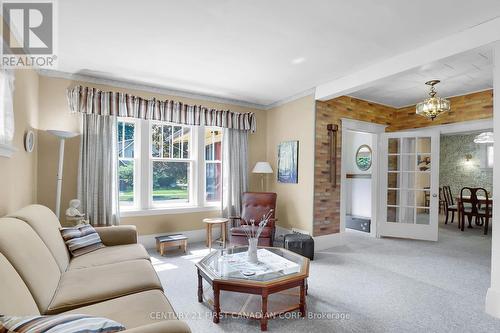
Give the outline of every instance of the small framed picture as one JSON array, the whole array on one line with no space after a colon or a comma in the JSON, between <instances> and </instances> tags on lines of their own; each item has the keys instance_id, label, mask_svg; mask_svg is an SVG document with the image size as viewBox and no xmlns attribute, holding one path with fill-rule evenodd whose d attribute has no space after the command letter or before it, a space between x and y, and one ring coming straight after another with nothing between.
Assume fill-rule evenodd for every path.
<instances>
[{"instance_id":1,"label":"small framed picture","mask_svg":"<svg viewBox=\"0 0 500 333\"><path fill-rule=\"evenodd\" d=\"M283 183L298 183L298 157L299 141L286 141L279 144L278 149L278 170L277 174L278 182Z\"/></svg>"}]
</instances>

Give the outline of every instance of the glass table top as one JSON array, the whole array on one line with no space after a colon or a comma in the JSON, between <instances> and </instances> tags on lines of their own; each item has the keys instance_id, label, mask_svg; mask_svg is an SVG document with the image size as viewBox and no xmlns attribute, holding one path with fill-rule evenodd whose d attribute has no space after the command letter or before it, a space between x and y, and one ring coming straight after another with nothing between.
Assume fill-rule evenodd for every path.
<instances>
[{"instance_id":1,"label":"glass table top","mask_svg":"<svg viewBox=\"0 0 500 333\"><path fill-rule=\"evenodd\" d=\"M257 264L249 263L247 255L247 251L248 247L237 247L233 248L218 250L211 253L202 259L196 266L203 270L212 279L233 280L244 280L258 282L270 282L274 280L299 274L308 274L309 259L282 248L259 247L257 252L258 260Z\"/></svg>"}]
</instances>

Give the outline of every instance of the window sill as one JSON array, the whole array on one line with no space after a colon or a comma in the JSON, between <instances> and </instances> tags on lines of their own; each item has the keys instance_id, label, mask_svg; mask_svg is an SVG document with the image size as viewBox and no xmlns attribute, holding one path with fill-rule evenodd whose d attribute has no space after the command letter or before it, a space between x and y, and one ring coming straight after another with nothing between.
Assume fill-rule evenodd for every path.
<instances>
[{"instance_id":1,"label":"window sill","mask_svg":"<svg viewBox=\"0 0 500 333\"><path fill-rule=\"evenodd\" d=\"M193 207L182 207L160 208L153 208L145 210L124 210L120 211L120 216L123 217L146 216L166 215L173 214L180 214L200 212L211 211L222 211L220 206Z\"/></svg>"}]
</instances>

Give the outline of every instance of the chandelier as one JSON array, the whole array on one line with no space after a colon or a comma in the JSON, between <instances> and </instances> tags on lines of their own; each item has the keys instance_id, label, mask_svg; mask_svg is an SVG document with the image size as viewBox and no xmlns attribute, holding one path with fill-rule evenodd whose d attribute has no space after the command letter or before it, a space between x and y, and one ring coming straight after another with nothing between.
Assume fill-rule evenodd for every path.
<instances>
[{"instance_id":1,"label":"chandelier","mask_svg":"<svg viewBox=\"0 0 500 333\"><path fill-rule=\"evenodd\" d=\"M432 80L425 83L426 85L430 86L429 97L416 105L416 114L423 116L433 121L436 117L445 112L450 111L450 101L446 99L436 96L436 92L434 86L440 82L439 80Z\"/></svg>"},{"instance_id":2,"label":"chandelier","mask_svg":"<svg viewBox=\"0 0 500 333\"><path fill-rule=\"evenodd\" d=\"M476 136L473 141L475 142L473 143L494 143L493 132L483 132Z\"/></svg>"}]
</instances>

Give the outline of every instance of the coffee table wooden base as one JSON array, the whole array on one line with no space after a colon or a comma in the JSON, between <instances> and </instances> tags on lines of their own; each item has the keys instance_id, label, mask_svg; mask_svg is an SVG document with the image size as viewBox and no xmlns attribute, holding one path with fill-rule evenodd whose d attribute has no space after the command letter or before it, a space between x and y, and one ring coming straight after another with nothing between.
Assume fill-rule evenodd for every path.
<instances>
[{"instance_id":1,"label":"coffee table wooden base","mask_svg":"<svg viewBox=\"0 0 500 333\"><path fill-rule=\"evenodd\" d=\"M203 280L205 279L212 287L214 295L213 323L220 323L221 314L233 316L239 316L251 319L256 319L260 320L261 330L266 332L267 328L268 320L288 312L299 310L301 317L304 317L306 313L306 278L302 277L295 279L277 281L271 284L265 286L251 285L234 281L226 281L216 280L212 281L198 268L198 302L203 302ZM225 311L221 311L220 306L220 291L228 291L251 294L260 295L262 300L261 312L258 316L244 313ZM291 306L282 311L270 313L268 313L268 295L293 288L300 287L299 303Z\"/></svg>"}]
</instances>

